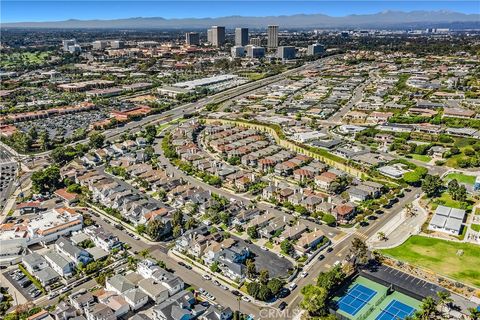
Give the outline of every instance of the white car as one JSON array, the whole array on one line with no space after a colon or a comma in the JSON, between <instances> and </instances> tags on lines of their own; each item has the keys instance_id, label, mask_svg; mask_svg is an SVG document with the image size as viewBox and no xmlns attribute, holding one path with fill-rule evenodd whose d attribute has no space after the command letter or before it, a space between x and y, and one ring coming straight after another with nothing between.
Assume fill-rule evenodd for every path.
<instances>
[{"instance_id":1,"label":"white car","mask_svg":"<svg viewBox=\"0 0 480 320\"><path fill-rule=\"evenodd\" d=\"M203 288L199 288L198 290L201 294L205 294L206 292Z\"/></svg>"},{"instance_id":2,"label":"white car","mask_svg":"<svg viewBox=\"0 0 480 320\"><path fill-rule=\"evenodd\" d=\"M268 248L264 246L261 246L260 248L265 251L268 251Z\"/></svg>"},{"instance_id":3,"label":"white car","mask_svg":"<svg viewBox=\"0 0 480 320\"><path fill-rule=\"evenodd\" d=\"M209 275L205 274L202 276L205 280L210 280L211 278Z\"/></svg>"},{"instance_id":4,"label":"white car","mask_svg":"<svg viewBox=\"0 0 480 320\"><path fill-rule=\"evenodd\" d=\"M297 287L296 283L293 282L289 285L288 289L289 287L290 291L292 291Z\"/></svg>"},{"instance_id":5,"label":"white car","mask_svg":"<svg viewBox=\"0 0 480 320\"><path fill-rule=\"evenodd\" d=\"M246 302L250 302L252 300L250 298L246 296L242 296L242 300Z\"/></svg>"},{"instance_id":6,"label":"white car","mask_svg":"<svg viewBox=\"0 0 480 320\"><path fill-rule=\"evenodd\" d=\"M303 278L307 277L308 273L305 271L304 270L301 274L301 275Z\"/></svg>"}]
</instances>

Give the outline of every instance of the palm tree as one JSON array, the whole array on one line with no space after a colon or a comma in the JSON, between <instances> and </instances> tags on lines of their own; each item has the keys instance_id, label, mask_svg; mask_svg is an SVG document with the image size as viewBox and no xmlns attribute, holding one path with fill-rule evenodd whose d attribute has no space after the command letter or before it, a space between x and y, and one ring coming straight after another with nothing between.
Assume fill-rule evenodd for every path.
<instances>
[{"instance_id":1,"label":"palm tree","mask_svg":"<svg viewBox=\"0 0 480 320\"><path fill-rule=\"evenodd\" d=\"M439 304L442 308L445 307L446 307L447 311L447 315L449 313L450 309L450 303L454 301L453 300L451 297L451 293L448 291L439 291L437 292L437 296L439 299Z\"/></svg>"},{"instance_id":2,"label":"palm tree","mask_svg":"<svg viewBox=\"0 0 480 320\"><path fill-rule=\"evenodd\" d=\"M422 300L421 310L417 312L416 317L420 320L430 320L435 318L437 313L437 301L430 296Z\"/></svg>"},{"instance_id":3,"label":"palm tree","mask_svg":"<svg viewBox=\"0 0 480 320\"><path fill-rule=\"evenodd\" d=\"M377 233L377 235L379 239L379 240L386 241L387 239L387 238L384 232L381 231Z\"/></svg>"},{"instance_id":4,"label":"palm tree","mask_svg":"<svg viewBox=\"0 0 480 320\"><path fill-rule=\"evenodd\" d=\"M480 320L480 310L476 308L469 308L468 311L470 312L470 316L471 320Z\"/></svg>"}]
</instances>

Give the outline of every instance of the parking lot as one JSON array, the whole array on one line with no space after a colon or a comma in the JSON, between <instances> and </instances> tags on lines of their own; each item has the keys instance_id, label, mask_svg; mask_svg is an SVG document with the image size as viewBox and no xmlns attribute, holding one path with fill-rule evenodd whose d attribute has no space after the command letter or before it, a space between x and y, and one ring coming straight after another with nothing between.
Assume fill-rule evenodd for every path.
<instances>
[{"instance_id":1,"label":"parking lot","mask_svg":"<svg viewBox=\"0 0 480 320\"><path fill-rule=\"evenodd\" d=\"M32 282L16 267L3 273L3 275L15 288L26 300L31 301L41 298L43 294L40 290L38 290ZM17 276L21 274L23 276Z\"/></svg>"},{"instance_id":2,"label":"parking lot","mask_svg":"<svg viewBox=\"0 0 480 320\"><path fill-rule=\"evenodd\" d=\"M258 271L265 269L269 271L270 277L288 277L288 269L293 268L293 264L287 259L283 257L278 256L277 254L270 251L264 251L257 245L248 243L241 239L237 237L232 236L237 242L234 246L243 247L247 247L254 254L255 258L255 263Z\"/></svg>"}]
</instances>

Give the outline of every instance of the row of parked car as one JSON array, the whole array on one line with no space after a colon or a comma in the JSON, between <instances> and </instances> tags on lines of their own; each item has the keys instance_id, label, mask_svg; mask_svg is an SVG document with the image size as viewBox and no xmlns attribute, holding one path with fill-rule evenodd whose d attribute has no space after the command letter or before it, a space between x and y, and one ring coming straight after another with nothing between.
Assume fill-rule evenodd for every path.
<instances>
[{"instance_id":1,"label":"row of parked car","mask_svg":"<svg viewBox=\"0 0 480 320\"><path fill-rule=\"evenodd\" d=\"M10 276L13 280L17 282L20 287L24 288L28 288L32 283L32 282L21 270L17 269L10 272ZM33 298L36 298L41 295L41 291L34 286L28 290L28 294Z\"/></svg>"}]
</instances>

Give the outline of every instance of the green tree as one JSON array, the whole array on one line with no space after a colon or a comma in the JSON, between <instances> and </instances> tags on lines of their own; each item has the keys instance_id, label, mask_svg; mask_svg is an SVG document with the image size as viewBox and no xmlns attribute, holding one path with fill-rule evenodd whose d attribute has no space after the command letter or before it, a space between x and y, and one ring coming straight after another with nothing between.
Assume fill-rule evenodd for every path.
<instances>
[{"instance_id":1,"label":"green tree","mask_svg":"<svg viewBox=\"0 0 480 320\"><path fill-rule=\"evenodd\" d=\"M422 182L422 191L424 191L429 198L433 197L438 195L440 190L442 186L442 182L439 176L437 175L433 175L427 174Z\"/></svg>"},{"instance_id":2,"label":"green tree","mask_svg":"<svg viewBox=\"0 0 480 320\"><path fill-rule=\"evenodd\" d=\"M214 261L210 267L210 270L215 273L215 272L219 272L220 271L219 264L217 261Z\"/></svg>"},{"instance_id":3,"label":"green tree","mask_svg":"<svg viewBox=\"0 0 480 320\"><path fill-rule=\"evenodd\" d=\"M476 308L469 308L468 311L469 311L471 320L480 320L480 310L479 310Z\"/></svg>"},{"instance_id":4,"label":"green tree","mask_svg":"<svg viewBox=\"0 0 480 320\"><path fill-rule=\"evenodd\" d=\"M308 312L310 316L319 316L327 314L326 308L327 310L327 292L324 288L310 284L306 285L308 286L303 287L301 291L303 298L300 304L301 308L302 308Z\"/></svg>"},{"instance_id":5,"label":"green tree","mask_svg":"<svg viewBox=\"0 0 480 320\"><path fill-rule=\"evenodd\" d=\"M285 283L281 280L277 278L273 278L269 280L267 285L268 287L271 291L273 295L275 295L283 288L284 284Z\"/></svg>"},{"instance_id":6,"label":"green tree","mask_svg":"<svg viewBox=\"0 0 480 320\"><path fill-rule=\"evenodd\" d=\"M326 224L331 226L332 225L336 224L336 219L333 215L329 214L324 214L326 215L323 215L322 219Z\"/></svg>"},{"instance_id":7,"label":"green tree","mask_svg":"<svg viewBox=\"0 0 480 320\"><path fill-rule=\"evenodd\" d=\"M162 221L158 220L154 220L148 223L146 231L150 238L151 238L156 241L160 240L163 236L165 232L165 225Z\"/></svg>"},{"instance_id":8,"label":"green tree","mask_svg":"<svg viewBox=\"0 0 480 320\"><path fill-rule=\"evenodd\" d=\"M285 240L281 242L280 246L283 253L290 255L293 251L293 246L291 242L287 239L285 239Z\"/></svg>"},{"instance_id":9,"label":"green tree","mask_svg":"<svg viewBox=\"0 0 480 320\"><path fill-rule=\"evenodd\" d=\"M269 277L269 271L267 269L263 269L261 270L260 270L258 279L261 284L266 285L268 283Z\"/></svg>"},{"instance_id":10,"label":"green tree","mask_svg":"<svg viewBox=\"0 0 480 320\"><path fill-rule=\"evenodd\" d=\"M252 239L257 239L259 235L258 232L258 227L256 226L252 226L247 228L247 232L248 236Z\"/></svg>"},{"instance_id":11,"label":"green tree","mask_svg":"<svg viewBox=\"0 0 480 320\"><path fill-rule=\"evenodd\" d=\"M255 277L256 273L256 267L254 261L251 259L247 259L245 265L246 263L246 273L247 277L252 279Z\"/></svg>"},{"instance_id":12,"label":"green tree","mask_svg":"<svg viewBox=\"0 0 480 320\"><path fill-rule=\"evenodd\" d=\"M350 249L350 257L354 259L355 263L365 264L368 260L368 248L364 241L357 237L353 239Z\"/></svg>"},{"instance_id":13,"label":"green tree","mask_svg":"<svg viewBox=\"0 0 480 320\"><path fill-rule=\"evenodd\" d=\"M437 303L435 299L430 296L422 300L422 304L420 310L416 312L415 317L420 320L428 320L435 319L437 314Z\"/></svg>"},{"instance_id":14,"label":"green tree","mask_svg":"<svg viewBox=\"0 0 480 320\"><path fill-rule=\"evenodd\" d=\"M101 148L103 145L105 141L105 137L103 134L96 132L95 132L90 136L89 141L89 143L90 147L95 148Z\"/></svg>"},{"instance_id":15,"label":"green tree","mask_svg":"<svg viewBox=\"0 0 480 320\"><path fill-rule=\"evenodd\" d=\"M62 184L59 167L55 165L52 165L43 170L37 171L32 174L31 178L33 191L37 193L52 192L61 187Z\"/></svg>"}]
</instances>

